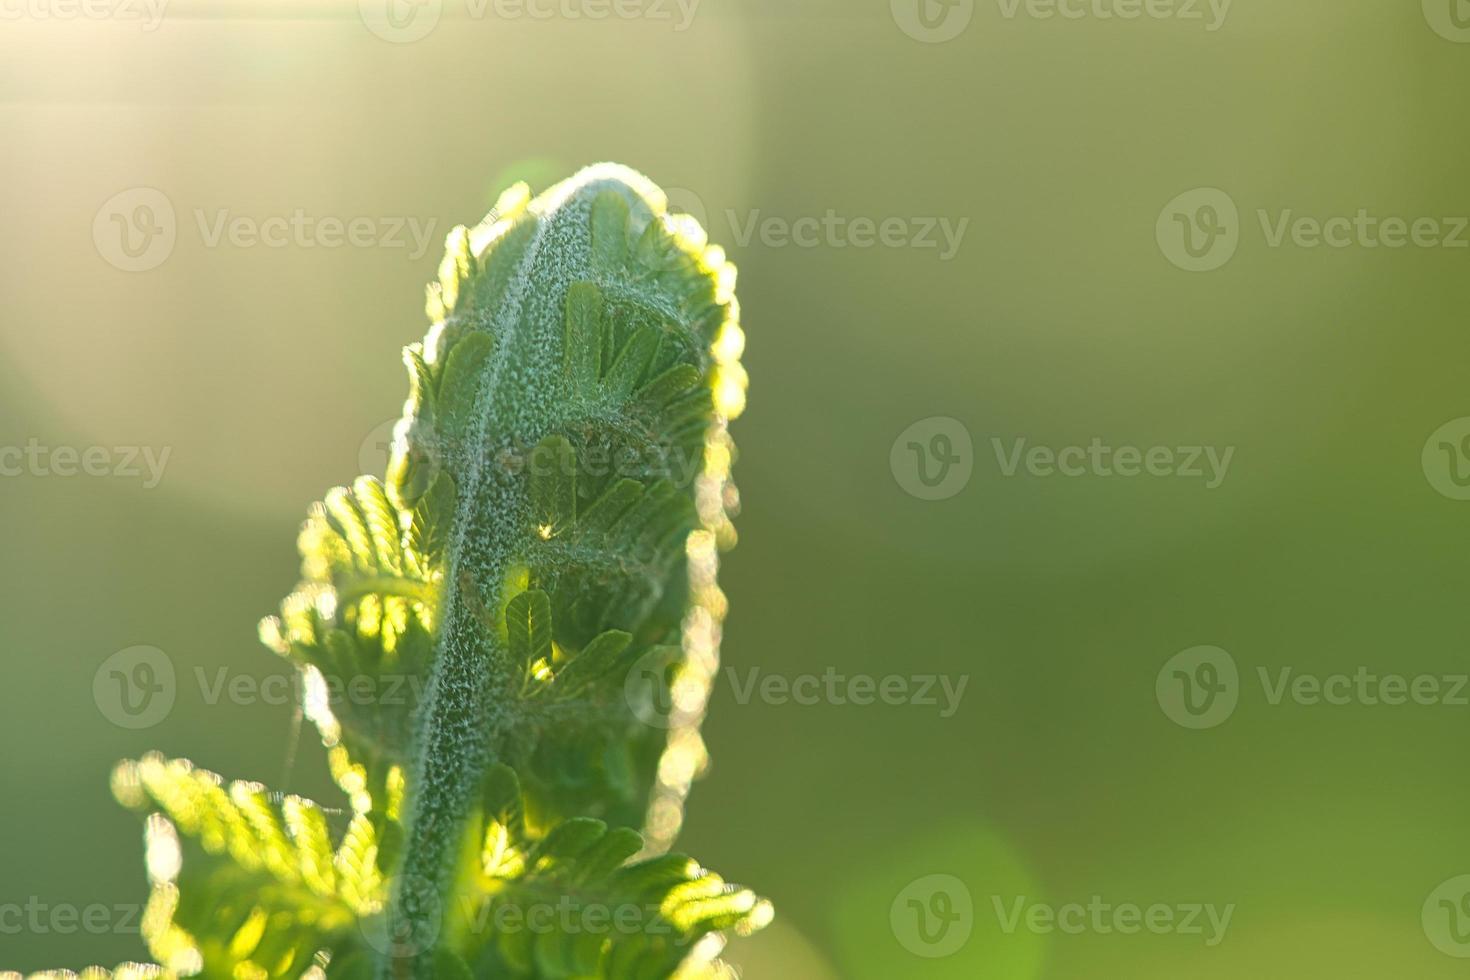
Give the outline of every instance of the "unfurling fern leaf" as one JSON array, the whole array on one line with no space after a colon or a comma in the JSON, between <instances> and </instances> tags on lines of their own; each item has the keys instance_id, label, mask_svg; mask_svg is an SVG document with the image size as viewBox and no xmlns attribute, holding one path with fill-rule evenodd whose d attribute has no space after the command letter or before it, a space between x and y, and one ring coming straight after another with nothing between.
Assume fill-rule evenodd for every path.
<instances>
[{"instance_id":1,"label":"unfurling fern leaf","mask_svg":"<svg viewBox=\"0 0 1470 980\"><path fill-rule=\"evenodd\" d=\"M306 714L318 725L347 805L332 809L152 755L116 770L114 794L146 817L151 896L143 931L159 967L124 966L116 977L295 978L641 978L726 976L715 960L724 931L752 931L770 918L769 904L666 849L681 825L684 796L706 760L698 729L716 666L725 601L715 582L718 549L733 545L730 419L743 409L745 382L732 267L690 219L668 215L663 192L625 167L597 165L533 199L524 184L507 191L479 227L455 229L428 301L429 335L405 351L411 389L387 473L365 476L314 506L302 531L303 583L262 626L262 639L303 672Z\"/></svg>"}]
</instances>

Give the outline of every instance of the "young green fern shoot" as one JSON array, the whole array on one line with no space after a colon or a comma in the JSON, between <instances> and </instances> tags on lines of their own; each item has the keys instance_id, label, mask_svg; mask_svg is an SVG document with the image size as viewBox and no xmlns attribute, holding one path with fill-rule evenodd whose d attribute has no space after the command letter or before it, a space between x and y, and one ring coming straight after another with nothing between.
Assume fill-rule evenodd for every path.
<instances>
[{"instance_id":1,"label":"young green fern shoot","mask_svg":"<svg viewBox=\"0 0 1470 980\"><path fill-rule=\"evenodd\" d=\"M718 551L733 544L730 419L743 409L745 387L733 268L692 219L668 214L664 194L639 173L608 164L591 167L533 199L524 184L505 192L483 224L451 233L438 282L429 288L427 339L405 351L412 386L387 472L332 491L312 512L300 535L304 581L261 630L266 643L304 672L307 716L319 727L346 804L339 811L152 755L118 767L113 788L121 801L146 815L151 896L144 931L157 965L125 971L224 978L686 978L728 976L717 957L725 931L748 932L770 920L770 905L667 849L681 825L684 796L706 760L698 729L715 672L725 600L715 581Z\"/></svg>"}]
</instances>

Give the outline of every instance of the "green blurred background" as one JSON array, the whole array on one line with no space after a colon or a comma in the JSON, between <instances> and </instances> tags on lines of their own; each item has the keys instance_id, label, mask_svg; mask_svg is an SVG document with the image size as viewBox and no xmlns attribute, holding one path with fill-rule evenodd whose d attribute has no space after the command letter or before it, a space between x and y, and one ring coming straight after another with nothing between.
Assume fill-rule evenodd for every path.
<instances>
[{"instance_id":1,"label":"green blurred background","mask_svg":"<svg viewBox=\"0 0 1470 980\"><path fill-rule=\"evenodd\" d=\"M672 0L632 18L479 16L452 0L424 37L385 37L372 4L173 1L155 30L125 16L65 18L42 0L11 0L0 38L0 446L170 447L164 479L23 474L0 479L5 588L0 591L0 905L137 904L145 895L139 824L110 800L109 766L153 747L279 787L290 747L289 707L205 702L194 673L285 674L254 632L296 580L295 527L310 501L355 475L407 391L398 349L423 335L422 292L450 226L478 219L510 178L540 187L588 162L616 158L673 187L740 267L751 407L738 422L741 546L726 559L726 664L766 674L968 676L958 712L916 705L742 703L722 680L706 727L715 767L695 791L682 847L776 901L777 925L729 950L749 978L1434 978L1463 976L1470 948L1420 912L1440 884L1470 871L1469 705L1270 704L1256 673L1455 675L1470 669L1462 626L1469 503L1437 493L1420 451L1443 422L1470 415L1470 248L1272 247L1258 215L1450 217L1470 214L1466 166L1470 4L1449 0L1237 0L1224 19L1152 16L1067 18L991 0L949 7L925 0L702 0L685 30ZM1227 478L1214 490L1189 477L1005 476L991 442L1086 446L1095 436L1110 445L1235 447ZM994 905L1089 903L1235 905L1226 936L1003 931ZM210 245L197 216L265 217L433 221L431 248ZM165 650L181 676L173 712L146 731L117 728L93 703L93 674L113 652L142 643ZM1193 731L1172 722L1155 698L1156 676L1175 653L1205 643L1227 649L1240 669L1239 707L1219 727ZM847 219L970 219L957 254L907 245L858 247L832 233L807 248L744 230L829 212ZM908 426L935 415L956 418L973 440L973 476L947 500L921 500L889 451ZM1192 188L1220 188L1238 208L1238 249L1214 272L1177 268L1165 205ZM76 967L144 955L136 935L0 932L0 968ZM160 190L176 212L176 244L153 269L124 272L107 207L138 187ZM974 907L946 957L915 943L905 896L934 874L961 881ZM330 787L308 728L286 789L324 796Z\"/></svg>"}]
</instances>

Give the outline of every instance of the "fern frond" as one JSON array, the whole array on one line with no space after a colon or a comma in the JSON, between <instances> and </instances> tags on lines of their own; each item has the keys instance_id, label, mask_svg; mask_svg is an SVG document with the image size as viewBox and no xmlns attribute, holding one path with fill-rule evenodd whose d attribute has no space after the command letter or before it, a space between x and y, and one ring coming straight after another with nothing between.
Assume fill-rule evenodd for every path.
<instances>
[{"instance_id":1,"label":"fern frond","mask_svg":"<svg viewBox=\"0 0 1470 980\"><path fill-rule=\"evenodd\" d=\"M335 836L321 807L292 795L278 798L256 783L238 781L226 784L219 776L186 762L150 755L135 763L123 763L114 774L114 792L125 805L148 812L148 860L152 889L143 927L151 954L176 973L208 977L299 977L323 956L357 945L357 920L382 906L384 893L382 841L396 829L363 813L353 814L345 831Z\"/></svg>"},{"instance_id":2,"label":"fern frond","mask_svg":"<svg viewBox=\"0 0 1470 980\"><path fill-rule=\"evenodd\" d=\"M392 766L405 764L414 716L427 676L436 632L444 564L444 542L456 498L451 477L438 478L411 511L393 502L380 480L363 476L349 489L337 488L312 509L299 537L304 583L283 603L281 615L262 623L262 639L279 653L294 661L305 672L308 712L330 747L341 743L351 763L362 766L366 784L382 790Z\"/></svg>"},{"instance_id":3,"label":"fern frond","mask_svg":"<svg viewBox=\"0 0 1470 980\"><path fill-rule=\"evenodd\" d=\"M769 905L748 890L728 884L687 857L673 855L633 862L645 843L637 832L585 817L563 821L538 840L528 836L523 818L524 801L513 770L499 765L487 774L474 836L480 843L478 867L462 881L438 931L473 975L526 978L588 978L592 980L666 976L715 952L715 944L699 948L704 939L722 930L752 931L769 917Z\"/></svg>"},{"instance_id":4,"label":"fern frond","mask_svg":"<svg viewBox=\"0 0 1470 980\"><path fill-rule=\"evenodd\" d=\"M528 824L535 833L582 815L648 831L650 852L663 851L678 828L683 797L705 758L697 729L714 672L724 600L715 583L716 545L734 542L727 511L731 449L724 422L743 408L744 388L733 269L695 224L668 217L662 192L631 170L601 165L531 200L523 187L506 192L484 224L452 233L427 306L435 322L423 344L408 351L412 391L387 474L390 497L411 508L446 474L458 489L439 633L408 780L422 789L405 815L407 872L444 894L456 842L443 828L457 825L472 806L475 781L490 763L510 763L524 778ZM588 650L607 658L612 633L629 635L631 648L679 648L680 708L665 726L641 725L623 694L621 660L594 672L591 659L567 677L567 710L555 711L557 670ZM413 901L404 903L405 928L423 917Z\"/></svg>"},{"instance_id":5,"label":"fern frond","mask_svg":"<svg viewBox=\"0 0 1470 980\"><path fill-rule=\"evenodd\" d=\"M117 799L145 815L150 896L143 932L158 967L125 966L123 980L184 976L223 980L467 980L472 977L716 980L729 975L715 960L725 931L758 929L770 916L769 903L667 850L681 825L684 796L706 761L698 730L715 670L726 601L716 582L719 550L733 545L730 419L743 410L745 386L733 267L690 218L670 216L662 191L629 169L598 164L533 199L523 184L507 191L479 227L455 229L426 305L433 324L423 342L405 350L410 392L386 473L364 476L312 506L299 538L302 582L260 630L263 641L301 670L305 713L319 728L348 806L338 811L154 755L120 766L113 777Z\"/></svg>"}]
</instances>

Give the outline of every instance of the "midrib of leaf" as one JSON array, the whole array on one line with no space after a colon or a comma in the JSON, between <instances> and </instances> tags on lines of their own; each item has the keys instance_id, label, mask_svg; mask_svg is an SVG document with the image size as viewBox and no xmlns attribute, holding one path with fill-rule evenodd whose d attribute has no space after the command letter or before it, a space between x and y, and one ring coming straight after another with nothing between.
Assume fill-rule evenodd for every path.
<instances>
[{"instance_id":1,"label":"midrib of leaf","mask_svg":"<svg viewBox=\"0 0 1470 980\"><path fill-rule=\"evenodd\" d=\"M520 716L513 697L498 704L497 692L512 692L516 674L500 637L472 611L472 604L491 610L503 607L505 582L514 558L531 553L534 543L523 484L492 465L494 451L472 453L459 482L461 488L447 554L442 626L425 693L420 731L412 761L416 795L409 805L403 879L428 883L430 893L443 895L451 881L462 828L485 770L501 759L506 736ZM599 184L572 186L567 195L540 212L533 237L520 254L502 302L488 325L496 344L479 378L469 444L486 447L519 443L531 446L579 421L619 426L633 392L617 405L607 405L600 389L587 399L559 398L565 296L573 282L593 281L618 294L639 293L634 284L597 275L589 262L573 268L554 259L579 254L575 236L589 233L589 212ZM675 324L687 346L700 348L690 325L655 294L636 296ZM394 904L412 927L433 913L417 904L418 889L409 889ZM423 958L394 962L397 976L426 976L432 967ZM477 603L467 603L461 583L467 580L478 590ZM559 252L542 266L549 249ZM471 528L484 531L470 539Z\"/></svg>"}]
</instances>

